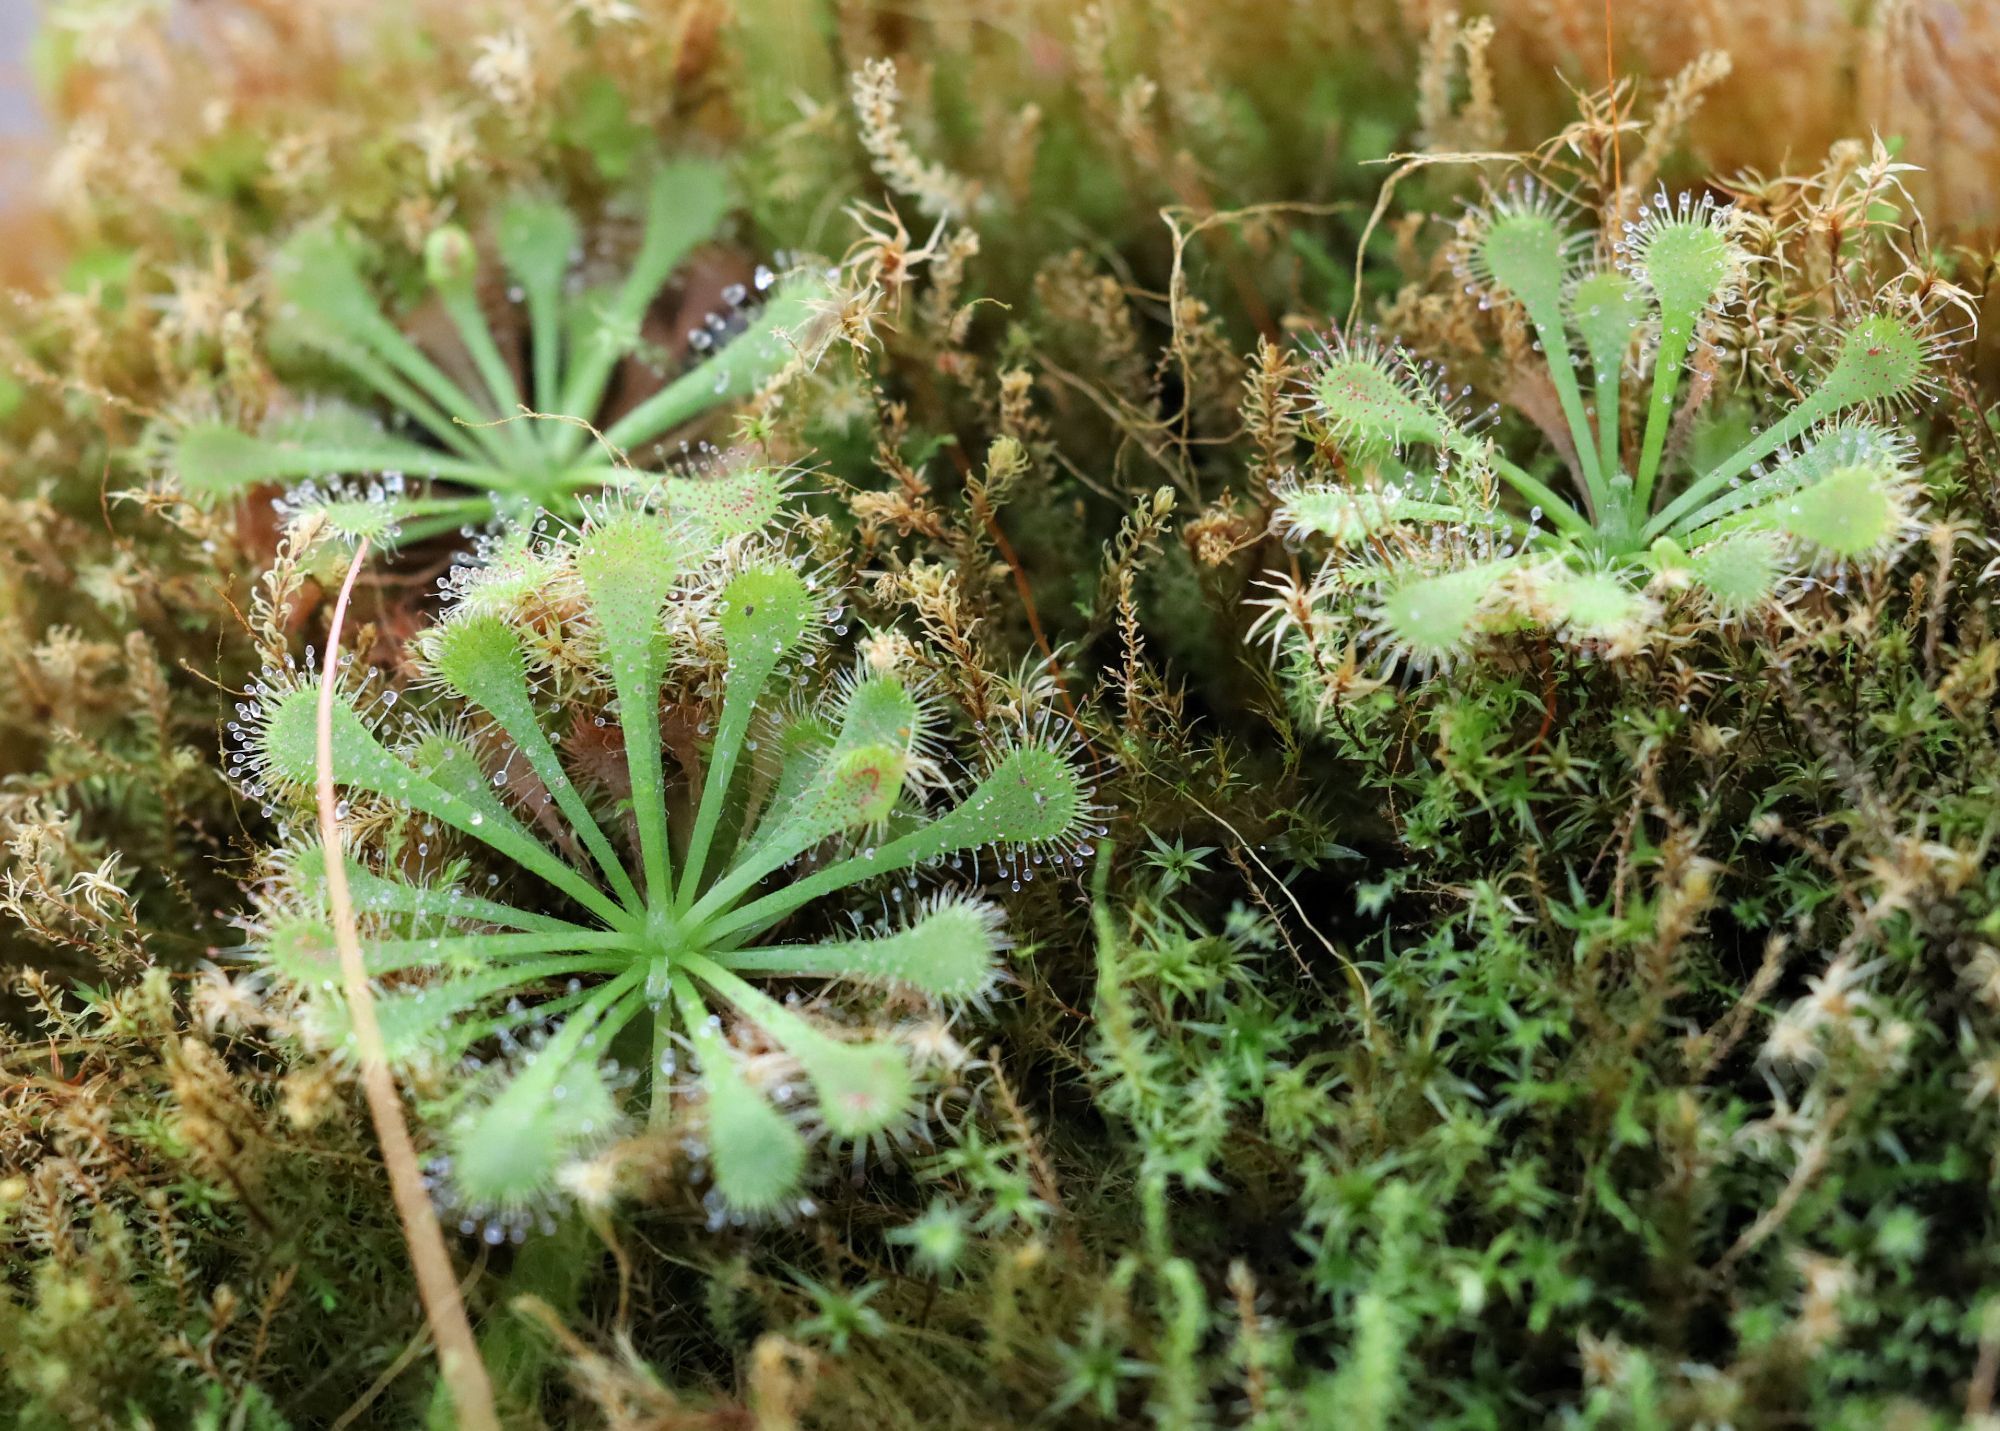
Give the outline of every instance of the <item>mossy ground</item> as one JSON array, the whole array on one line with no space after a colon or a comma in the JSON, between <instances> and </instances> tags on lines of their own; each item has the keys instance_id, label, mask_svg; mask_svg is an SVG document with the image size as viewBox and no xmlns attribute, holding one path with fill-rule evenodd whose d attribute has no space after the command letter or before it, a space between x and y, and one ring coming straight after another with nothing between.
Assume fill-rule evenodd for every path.
<instances>
[{"instance_id":1,"label":"mossy ground","mask_svg":"<svg viewBox=\"0 0 2000 1431\"><path fill-rule=\"evenodd\" d=\"M991 1005L936 1028L925 1119L893 1147L819 1163L810 1214L719 1227L677 1138L636 1136L617 1150L615 1188L520 1245L451 1244L508 1425L683 1427L1987 1426L2000 1362L2000 743L1993 554L2000 523L2000 444L1972 342L1945 356L1912 427L1924 525L1896 560L1826 572L1726 621L1663 598L1661 630L1617 658L1519 633L1429 676L1339 660L1300 670L1253 637L1260 597L1314 560L1273 532L1278 490L1339 460L1304 401L1312 334L1375 321L1503 403L1493 438L1558 470L1531 337L1468 297L1442 255L1459 203L1503 163L1377 160L1565 144L1598 193L1712 184L1797 245L1787 300L1732 335L1685 440L1717 443L1787 407L1782 349L1846 320L1890 278L1982 308L1996 171L1979 125L1938 122L1975 82L1976 47L1926 68L1921 36L1860 21L1786 31L1801 134L1765 121L1759 87L1696 53L1673 6L1620 6L1615 100L1546 82L1552 52L1582 91L1604 84L1598 7L1496 5L1492 28L1387 5L811 5L678 0L334 8L56 4L38 63L57 129L38 209L18 219L0 490L0 960L22 970L0 1055L0 1420L31 1427L449 1425L399 1225L352 1072L242 952L250 886L271 875L274 814L239 799L223 768L235 703L259 670L323 645L338 556L281 527L269 499L196 503L172 481L171 437L192 423L255 425L341 380L287 343L268 263L301 226L340 222L419 343L446 329L418 303L425 241L447 222L474 234L517 194L555 195L580 216L588 262L618 263L636 239L628 197L661 155L700 152L732 169L744 203L654 303L647 336L665 348L741 273L802 254L836 271L824 352L688 434L811 470L800 549L854 586L843 638L943 694L968 745L1035 703L1076 734L1108 816L1084 869L1006 889L1009 978ZM418 549L370 568L342 644L400 688L450 552ZM1825 197L1877 158L1925 165L1847 213ZM800 939L844 930L867 896L795 920ZM1826 231L1853 221L1886 239L1852 262ZM462 1067L413 1074L412 1099L449 1099ZM1773 42L1734 20L1721 42Z\"/></svg>"}]
</instances>

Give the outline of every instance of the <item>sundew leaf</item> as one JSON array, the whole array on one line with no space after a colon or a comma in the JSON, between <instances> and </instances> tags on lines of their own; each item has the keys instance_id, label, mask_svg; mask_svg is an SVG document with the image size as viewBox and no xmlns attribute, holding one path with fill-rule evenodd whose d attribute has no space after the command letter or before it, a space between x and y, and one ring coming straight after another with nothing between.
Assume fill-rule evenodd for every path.
<instances>
[{"instance_id":1,"label":"sundew leaf","mask_svg":"<svg viewBox=\"0 0 2000 1431\"><path fill-rule=\"evenodd\" d=\"M370 343L387 324L361 271L356 244L331 224L305 228L284 243L273 258L272 271L280 300L319 331L314 337L339 336Z\"/></svg>"},{"instance_id":2,"label":"sundew leaf","mask_svg":"<svg viewBox=\"0 0 2000 1431\"><path fill-rule=\"evenodd\" d=\"M1885 312L1865 316L1842 336L1834 362L1814 396L1832 412L1865 406L1881 406L1910 394L1921 384L1930 353L1921 335L1905 318Z\"/></svg>"},{"instance_id":3,"label":"sundew leaf","mask_svg":"<svg viewBox=\"0 0 2000 1431\"><path fill-rule=\"evenodd\" d=\"M633 807L638 822L648 898L664 898L671 885L659 724L659 691L668 653L661 635L663 610L697 556L689 530L657 514L635 509L615 510L586 528L578 540L576 566L601 634L605 661L619 699Z\"/></svg>"},{"instance_id":4,"label":"sundew leaf","mask_svg":"<svg viewBox=\"0 0 2000 1431\"><path fill-rule=\"evenodd\" d=\"M1443 445L1448 431L1443 414L1392 367L1390 357L1365 348L1345 346L1325 354L1316 366L1310 384L1319 415L1336 434L1365 443Z\"/></svg>"},{"instance_id":5,"label":"sundew leaf","mask_svg":"<svg viewBox=\"0 0 2000 1431\"><path fill-rule=\"evenodd\" d=\"M1661 309L1662 322L1669 328L1693 326L1703 312L1727 291L1740 261L1734 246L1705 209L1694 209L1674 218L1658 214L1648 219L1639 239L1638 266Z\"/></svg>"},{"instance_id":6,"label":"sundew leaf","mask_svg":"<svg viewBox=\"0 0 2000 1431\"><path fill-rule=\"evenodd\" d=\"M1769 511L1776 526L1803 547L1809 559L1819 562L1841 562L1881 556L1900 545L1911 525L1911 512L1895 473L1873 465L1857 464L1835 470L1817 482L1773 504Z\"/></svg>"},{"instance_id":7,"label":"sundew leaf","mask_svg":"<svg viewBox=\"0 0 2000 1431\"><path fill-rule=\"evenodd\" d=\"M1501 206L1488 220L1478 241L1478 261L1491 283L1522 303L1532 315L1542 315L1559 308L1568 270L1566 254L1567 236L1556 218L1540 203Z\"/></svg>"},{"instance_id":8,"label":"sundew leaf","mask_svg":"<svg viewBox=\"0 0 2000 1431\"><path fill-rule=\"evenodd\" d=\"M1548 622L1569 640L1619 643L1631 639L1651 623L1651 605L1618 574L1600 570L1577 570L1564 565L1540 572L1544 583L1540 595Z\"/></svg>"},{"instance_id":9,"label":"sundew leaf","mask_svg":"<svg viewBox=\"0 0 2000 1431\"><path fill-rule=\"evenodd\" d=\"M480 945L461 946L473 951L460 970L432 982L394 988L374 995L373 1005L386 1059L397 1065L458 1056L490 1032L493 1017L486 1012L496 999L545 982L566 979L591 970L588 963L570 955L505 962L480 968ZM348 1012L343 1004L326 1008L321 1017L329 1032Z\"/></svg>"},{"instance_id":10,"label":"sundew leaf","mask_svg":"<svg viewBox=\"0 0 2000 1431\"><path fill-rule=\"evenodd\" d=\"M663 164L649 183L640 250L634 258L626 289L649 303L681 261L698 244L709 238L723 222L735 200L727 171L717 162L684 156Z\"/></svg>"},{"instance_id":11,"label":"sundew leaf","mask_svg":"<svg viewBox=\"0 0 2000 1431\"><path fill-rule=\"evenodd\" d=\"M836 833L876 824L886 819L895 807L911 764L907 748L878 743L837 749L823 762L801 802L797 817L797 840L809 844Z\"/></svg>"},{"instance_id":12,"label":"sundew leaf","mask_svg":"<svg viewBox=\"0 0 2000 1431\"><path fill-rule=\"evenodd\" d=\"M732 1209L752 1216L779 1212L800 1188L807 1152L805 1141L793 1122L753 1089L738 1064L736 1056L687 974L676 970L671 977L672 993L697 1058L707 1103L705 1119L709 1161L717 1191ZM672 1065L665 1060L655 1070L655 1079L665 1079Z\"/></svg>"},{"instance_id":13,"label":"sundew leaf","mask_svg":"<svg viewBox=\"0 0 2000 1431\"><path fill-rule=\"evenodd\" d=\"M1636 481L1636 505L1641 512L1650 510L1685 362L1705 313L1727 295L1742 261L1740 253L1722 228L1722 214L1706 196L1697 204L1684 194L1677 210L1668 210L1664 193L1641 221L1628 247L1635 252L1635 264L1659 306L1659 330L1651 393Z\"/></svg>"},{"instance_id":14,"label":"sundew leaf","mask_svg":"<svg viewBox=\"0 0 2000 1431\"><path fill-rule=\"evenodd\" d=\"M884 672L865 674L854 682L842 705L834 752L836 756L847 750L883 745L909 749L917 743L925 720L919 699L896 674Z\"/></svg>"},{"instance_id":15,"label":"sundew leaf","mask_svg":"<svg viewBox=\"0 0 2000 1431\"><path fill-rule=\"evenodd\" d=\"M480 407L383 314L361 272L356 245L332 226L322 225L302 230L283 246L272 265L285 322L279 330L325 353L404 412L421 422L444 444L470 462L495 470L498 440L459 426L453 419L473 416Z\"/></svg>"},{"instance_id":16,"label":"sundew leaf","mask_svg":"<svg viewBox=\"0 0 2000 1431\"><path fill-rule=\"evenodd\" d=\"M877 674L857 680L848 693L832 746L817 764L807 785L778 817L767 838L758 842L696 908L704 910L723 900L735 898L777 866L815 844L841 832L878 824L895 809L922 733L923 715L919 700L892 674Z\"/></svg>"},{"instance_id":17,"label":"sundew leaf","mask_svg":"<svg viewBox=\"0 0 2000 1431\"><path fill-rule=\"evenodd\" d=\"M527 657L515 627L497 615L475 612L455 614L433 630L426 653L429 664L451 689L494 717L524 757L627 906L637 907L641 901L615 850L576 790L541 725L529 691Z\"/></svg>"},{"instance_id":18,"label":"sundew leaf","mask_svg":"<svg viewBox=\"0 0 2000 1431\"><path fill-rule=\"evenodd\" d=\"M521 840L533 841L533 837L505 801L475 752L462 738L444 731L423 730L406 750L409 768L463 807L468 815L480 816L475 828L483 838L495 831L504 831Z\"/></svg>"},{"instance_id":19,"label":"sundew leaf","mask_svg":"<svg viewBox=\"0 0 2000 1431\"><path fill-rule=\"evenodd\" d=\"M834 733L816 713L808 713L782 723L766 744L777 755L778 779L763 808L772 814L761 821L739 852L739 861L748 861L783 827L783 815L793 809L809 787L832 745Z\"/></svg>"},{"instance_id":20,"label":"sundew leaf","mask_svg":"<svg viewBox=\"0 0 2000 1431\"><path fill-rule=\"evenodd\" d=\"M1447 663L1469 652L1480 633L1482 615L1496 584L1513 563L1501 561L1430 575L1408 576L1396 579L1377 604L1375 619L1383 636L1401 656L1424 668Z\"/></svg>"},{"instance_id":21,"label":"sundew leaf","mask_svg":"<svg viewBox=\"0 0 2000 1431\"><path fill-rule=\"evenodd\" d=\"M585 528L576 549L576 565L602 638L606 665L623 701L630 695L635 706L652 698L666 656L659 643L662 614L674 590L698 556L687 529L659 515L636 509L615 509Z\"/></svg>"},{"instance_id":22,"label":"sundew leaf","mask_svg":"<svg viewBox=\"0 0 2000 1431\"><path fill-rule=\"evenodd\" d=\"M751 1216L767 1216L781 1211L799 1192L807 1154L805 1140L792 1121L753 1090L737 1068L725 1042L718 1036L702 1042L701 1083L706 1095L705 1137L714 1186L730 1208Z\"/></svg>"},{"instance_id":23,"label":"sundew leaf","mask_svg":"<svg viewBox=\"0 0 2000 1431\"><path fill-rule=\"evenodd\" d=\"M288 787L301 792L313 790L317 777L317 683L306 683L266 698L264 720L258 735L258 746L270 774ZM330 741L334 783L404 800L417 782L413 772L383 746L345 693L336 691L332 700Z\"/></svg>"},{"instance_id":24,"label":"sundew leaf","mask_svg":"<svg viewBox=\"0 0 2000 1431\"><path fill-rule=\"evenodd\" d=\"M777 289L751 319L742 332L726 339L720 348L621 418L606 434L606 441L619 448L637 447L724 402L747 396L787 365L796 352L794 345L814 318L816 303L826 295L825 286L808 279L791 279Z\"/></svg>"},{"instance_id":25,"label":"sundew leaf","mask_svg":"<svg viewBox=\"0 0 2000 1431\"><path fill-rule=\"evenodd\" d=\"M754 699L780 661L801 647L813 633L821 615L820 605L803 577L789 565L773 562L749 566L735 574L721 592L718 621L732 666L730 679L744 683Z\"/></svg>"},{"instance_id":26,"label":"sundew leaf","mask_svg":"<svg viewBox=\"0 0 2000 1431\"><path fill-rule=\"evenodd\" d=\"M806 580L789 567L773 563L754 565L738 572L724 589L718 604L720 626L730 665L724 704L683 873L682 903L689 901L706 868L709 852L759 700L780 663L811 640L822 612Z\"/></svg>"},{"instance_id":27,"label":"sundew leaf","mask_svg":"<svg viewBox=\"0 0 2000 1431\"><path fill-rule=\"evenodd\" d=\"M1774 596L1784 573L1780 541L1774 533L1754 530L1732 534L1693 552L1689 560L1693 576L1721 614L1731 617L1744 616Z\"/></svg>"},{"instance_id":28,"label":"sundew leaf","mask_svg":"<svg viewBox=\"0 0 2000 1431\"><path fill-rule=\"evenodd\" d=\"M379 499L344 498L315 502L293 514L291 525L296 528L302 514L309 512L331 532L351 544L365 540L378 549L392 547L399 542L407 524L425 517L455 515L460 511L457 503L431 502L384 497Z\"/></svg>"},{"instance_id":29,"label":"sundew leaf","mask_svg":"<svg viewBox=\"0 0 2000 1431\"><path fill-rule=\"evenodd\" d=\"M700 529L714 542L767 531L784 511L792 484L791 474L782 468L751 466L716 477L663 477L657 486L664 508L675 518Z\"/></svg>"},{"instance_id":30,"label":"sundew leaf","mask_svg":"<svg viewBox=\"0 0 2000 1431\"><path fill-rule=\"evenodd\" d=\"M858 980L914 990L942 1000L976 999L991 987L1002 945L999 910L981 901L950 899L938 902L903 929L868 938L741 951L718 957L732 970Z\"/></svg>"},{"instance_id":31,"label":"sundew leaf","mask_svg":"<svg viewBox=\"0 0 2000 1431\"><path fill-rule=\"evenodd\" d=\"M983 842L1036 846L1059 842L1075 832L1086 798L1084 776L1074 763L1051 745L1031 741L1007 751L949 817L960 850Z\"/></svg>"},{"instance_id":32,"label":"sundew leaf","mask_svg":"<svg viewBox=\"0 0 2000 1431\"><path fill-rule=\"evenodd\" d=\"M182 489L195 496L233 495L257 484L295 477L296 458L279 444L246 432L233 424L216 421L190 425L174 437L171 468Z\"/></svg>"},{"instance_id":33,"label":"sundew leaf","mask_svg":"<svg viewBox=\"0 0 2000 1431\"><path fill-rule=\"evenodd\" d=\"M1457 505L1415 499L1393 488L1375 490L1316 485L1297 489L1283 497L1279 517L1287 536L1294 540L1315 536L1328 539L1338 546L1352 545L1381 530L1402 522L1438 522L1459 525L1489 525L1497 519L1492 514Z\"/></svg>"},{"instance_id":34,"label":"sundew leaf","mask_svg":"<svg viewBox=\"0 0 2000 1431\"><path fill-rule=\"evenodd\" d=\"M273 921L253 942L264 963L298 987L329 989L337 985L341 977L341 968L333 928L323 917L291 916Z\"/></svg>"},{"instance_id":35,"label":"sundew leaf","mask_svg":"<svg viewBox=\"0 0 2000 1431\"><path fill-rule=\"evenodd\" d=\"M393 438L348 408L328 407L311 414L296 415L274 422L266 432L255 435L224 421L202 421L186 425L171 438L168 467L185 492L200 499L231 496L257 485L330 475L399 472L427 475L458 464L438 452Z\"/></svg>"},{"instance_id":36,"label":"sundew leaf","mask_svg":"<svg viewBox=\"0 0 2000 1431\"><path fill-rule=\"evenodd\" d=\"M517 619L520 612L543 595L565 575L565 569L555 552L537 545L532 525L517 522L504 528L494 542L487 548L483 565L467 573L454 589L454 611L494 613Z\"/></svg>"},{"instance_id":37,"label":"sundew leaf","mask_svg":"<svg viewBox=\"0 0 2000 1431\"><path fill-rule=\"evenodd\" d=\"M1645 314L1645 300L1640 287L1625 275L1613 270L1597 270L1582 277L1572 288L1569 301L1570 320L1582 337L1593 368L1603 375L1618 371Z\"/></svg>"},{"instance_id":38,"label":"sundew leaf","mask_svg":"<svg viewBox=\"0 0 2000 1431\"><path fill-rule=\"evenodd\" d=\"M637 334L640 318L683 258L718 229L734 201L727 174L718 164L687 157L662 165L649 185L640 246L629 271L604 312L592 323L564 387L563 411L579 414L595 411L602 397L608 376ZM587 435L577 429L564 429L555 436L555 449L565 457L575 454ZM641 440L628 433L610 439L621 448Z\"/></svg>"},{"instance_id":39,"label":"sundew leaf","mask_svg":"<svg viewBox=\"0 0 2000 1431\"><path fill-rule=\"evenodd\" d=\"M1621 471L1622 386L1625 360L1647 308L1641 286L1623 273L1601 269L1583 276L1570 290L1569 319L1581 334L1592 369L1597 445L1597 465L1603 482L1598 492L1600 499L1613 498L1613 478Z\"/></svg>"},{"instance_id":40,"label":"sundew leaf","mask_svg":"<svg viewBox=\"0 0 2000 1431\"><path fill-rule=\"evenodd\" d=\"M504 268L530 292L540 289L551 291L560 289L579 241L579 230L573 217L564 205L549 198L523 197L514 199L502 209L495 231L496 245Z\"/></svg>"},{"instance_id":41,"label":"sundew leaf","mask_svg":"<svg viewBox=\"0 0 2000 1431\"><path fill-rule=\"evenodd\" d=\"M478 922L523 931L559 932L584 932L581 927L542 913L519 909L496 900L473 895L455 883L417 884L376 874L357 860L346 859L348 887L358 913L375 916L404 916ZM325 847L315 843L300 851L292 868L296 877L310 889L324 889Z\"/></svg>"},{"instance_id":42,"label":"sundew leaf","mask_svg":"<svg viewBox=\"0 0 2000 1431\"><path fill-rule=\"evenodd\" d=\"M916 1090L907 1055L899 1046L883 1041L845 1043L812 1030L810 1036L785 1038L786 1047L801 1063L814 1087L822 1121L834 1136L848 1139L863 1138L889 1128L907 1117Z\"/></svg>"},{"instance_id":43,"label":"sundew leaf","mask_svg":"<svg viewBox=\"0 0 2000 1431\"><path fill-rule=\"evenodd\" d=\"M1601 511L1609 501L1603 454L1606 448L1593 428L1578 387L1565 320L1563 298L1568 279L1571 238L1560 219L1557 202L1538 189L1531 188L1501 204L1485 220L1473 250L1472 268L1493 288L1516 299L1524 309L1545 354L1546 367L1563 412L1591 503Z\"/></svg>"},{"instance_id":44,"label":"sundew leaf","mask_svg":"<svg viewBox=\"0 0 2000 1431\"><path fill-rule=\"evenodd\" d=\"M610 1138L620 1123L618 1108L604 1075L592 1059L565 1056L553 1046L536 1054L488 1098L455 1116L446 1134L452 1186L468 1207L481 1216L502 1215L535 1206L553 1197L561 1170Z\"/></svg>"},{"instance_id":45,"label":"sundew leaf","mask_svg":"<svg viewBox=\"0 0 2000 1431\"><path fill-rule=\"evenodd\" d=\"M439 225L427 238L424 251L426 274L475 368L487 400L487 411L497 418L516 413L522 401L512 365L500 350L478 295L479 251L470 234L457 224ZM531 430L510 424L484 430L496 452L526 455L530 461L538 450Z\"/></svg>"},{"instance_id":46,"label":"sundew leaf","mask_svg":"<svg viewBox=\"0 0 2000 1431\"><path fill-rule=\"evenodd\" d=\"M579 236L575 220L563 205L548 199L516 199L503 210L497 225L496 241L503 266L520 287L528 308L532 350L533 387L537 406L547 411L560 405L561 397L562 302L563 287L573 253L579 248Z\"/></svg>"}]
</instances>

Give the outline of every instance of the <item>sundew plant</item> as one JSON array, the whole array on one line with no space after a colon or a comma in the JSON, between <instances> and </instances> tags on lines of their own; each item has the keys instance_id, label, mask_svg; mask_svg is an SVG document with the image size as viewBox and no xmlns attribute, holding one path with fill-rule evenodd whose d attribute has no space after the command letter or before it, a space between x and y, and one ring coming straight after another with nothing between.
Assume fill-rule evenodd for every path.
<instances>
[{"instance_id":1,"label":"sundew plant","mask_svg":"<svg viewBox=\"0 0 2000 1431\"><path fill-rule=\"evenodd\" d=\"M841 1023L828 997L801 1003L769 989L774 980L894 990L903 1009L976 1006L991 993L1004 940L998 909L973 892L917 893L925 871L964 864L1014 885L1085 855L1093 805L1065 727L1043 725L994 742L963 786L948 774L944 710L892 662L834 660L843 607L836 582L803 568L767 523L783 474L754 469L642 503L625 497L592 507L576 528L509 533L484 567L464 569L420 653L434 714L399 725L378 699L343 690L334 704L333 773L353 819L415 831L373 859L347 852L389 1056L408 1068L489 1064L442 1099L440 1176L469 1228L517 1235L544 1214L562 1179L625 1122L628 1089L654 1129L678 1128L676 1110L700 1106L685 1143L707 1159L716 1216L784 1213L798 1203L813 1137L863 1146L904 1132L915 1114L923 1042L909 1025ZM255 957L303 993L333 1040L344 1030L316 843L296 859L255 939ZM316 680L288 673L266 680L242 711L237 775L273 803L307 792L314 781ZM869 930L857 909L838 938L794 918L869 884L883 917ZM410 876L452 832L484 850L484 884L460 861L446 880Z\"/></svg>"},{"instance_id":2,"label":"sundew plant","mask_svg":"<svg viewBox=\"0 0 2000 1431\"><path fill-rule=\"evenodd\" d=\"M322 356L390 410L388 421L333 401L281 416L254 434L222 420L189 424L172 438L170 465L185 492L209 499L270 482L292 486L288 507L319 509L338 529L410 541L534 509L574 516L587 495L630 480L627 457L726 402L754 391L794 357L818 288L803 272L779 277L766 267L722 292L729 312L712 314L686 334L689 362L680 373L594 433L622 363L635 356L656 370L667 361L642 336L648 309L691 250L714 237L734 202L726 173L708 161L684 160L662 165L644 193L640 239L623 277L609 286L584 283L581 224L565 206L548 198L518 197L498 211L490 239L505 285L487 282L479 243L457 224L437 228L425 247L424 279L462 350L463 382L407 334L369 286L358 241L332 226L310 227L291 238L273 260L277 327L285 337Z\"/></svg>"},{"instance_id":3,"label":"sundew plant","mask_svg":"<svg viewBox=\"0 0 2000 1431\"><path fill-rule=\"evenodd\" d=\"M1732 210L1704 197L1660 195L1615 234L1575 228L1570 205L1531 184L1468 216L1457 233L1454 265L1481 305L1523 325L1545 368L1553 452L1516 462L1437 374L1398 344L1337 336L1312 367L1308 402L1324 441L1345 463L1341 480L1301 480L1282 493L1278 521L1288 537L1329 542L1333 554L1308 582L1277 578L1261 622L1282 648L1310 665L1321 659L1314 627L1337 609L1351 613L1377 651L1421 670L1455 662L1508 631L1536 631L1589 653L1627 656L1650 641L1673 592L1695 593L1716 620L1738 619L1809 578L1892 557L1916 530L1920 503L1910 443L1893 418L1925 393L1938 339L1911 304L1884 301L1827 320L1818 370L1793 393L1750 391L1750 410L1777 415L1734 447L1688 440L1693 417L1711 393L1731 317L1757 273ZM1433 456L1420 471L1405 460L1413 449Z\"/></svg>"}]
</instances>

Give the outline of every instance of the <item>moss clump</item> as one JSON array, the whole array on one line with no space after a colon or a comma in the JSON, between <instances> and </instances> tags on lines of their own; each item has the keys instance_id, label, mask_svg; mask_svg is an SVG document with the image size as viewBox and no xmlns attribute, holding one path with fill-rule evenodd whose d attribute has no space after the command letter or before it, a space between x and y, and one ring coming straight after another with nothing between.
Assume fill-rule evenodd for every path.
<instances>
[{"instance_id":1,"label":"moss clump","mask_svg":"<svg viewBox=\"0 0 2000 1431\"><path fill-rule=\"evenodd\" d=\"M873 5L534 0L507 8L202 5L206 26L146 5L55 5L45 67L61 131L41 227L55 258L12 320L0 419L0 914L19 981L0 1081L0 1379L25 1426L451 1424L359 1082L328 875L347 872L369 999L506 1424L719 1427L1945 1425L1993 1396L2000 893L1993 869L1995 444L1961 342L1979 265L1931 254L1901 199L1905 153L1845 144L1804 175L1717 177L1701 96L1733 104L1716 60L1581 105L1511 192L1498 159L1533 96L1512 11L1410 32L1366 6L1019 5L987 16ZM752 369L677 364L729 291L812 254L811 342ZM317 836L316 706L329 602L356 544L401 538L357 579L333 691L336 866ZM1622 72L1667 74L1681 59L1664 24L1612 37ZM1371 222L1372 158L1423 149ZM521 404L594 424L629 462L566 421L484 427Z\"/></svg>"}]
</instances>

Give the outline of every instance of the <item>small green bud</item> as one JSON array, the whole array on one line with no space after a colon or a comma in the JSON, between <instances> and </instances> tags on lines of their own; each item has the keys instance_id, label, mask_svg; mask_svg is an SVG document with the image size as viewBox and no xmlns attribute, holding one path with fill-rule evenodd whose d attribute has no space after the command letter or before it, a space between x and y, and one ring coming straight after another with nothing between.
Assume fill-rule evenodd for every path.
<instances>
[{"instance_id":1,"label":"small green bud","mask_svg":"<svg viewBox=\"0 0 2000 1431\"><path fill-rule=\"evenodd\" d=\"M476 277L478 265L477 248L467 231L455 224L445 224L434 230L427 238L424 251L425 270L428 281L439 289L468 287Z\"/></svg>"}]
</instances>

